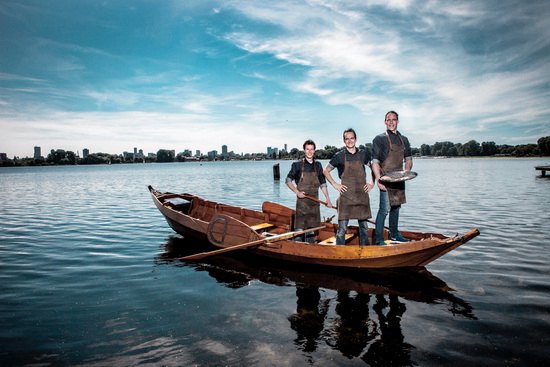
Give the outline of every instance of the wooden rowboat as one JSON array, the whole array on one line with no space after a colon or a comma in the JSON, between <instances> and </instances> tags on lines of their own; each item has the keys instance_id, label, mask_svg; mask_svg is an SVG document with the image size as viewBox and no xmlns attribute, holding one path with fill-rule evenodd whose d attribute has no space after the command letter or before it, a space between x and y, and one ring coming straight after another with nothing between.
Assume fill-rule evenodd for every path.
<instances>
[{"instance_id":1,"label":"wooden rowboat","mask_svg":"<svg viewBox=\"0 0 550 367\"><path fill-rule=\"evenodd\" d=\"M180 194L165 192L160 192L149 186L154 203L164 216L171 228L183 236L195 238L202 241L208 241L221 250L185 257L185 259L198 259L207 255L246 248L258 255L294 262L346 268L392 268L424 266L479 235L479 231L474 229L461 236L457 234L450 237L435 233L414 232L400 231L402 235L411 241L404 243L390 243L385 246L359 246L358 226L348 226L346 246L334 246L337 224L325 221L315 231L315 243L296 241L295 237L302 233L292 231L295 211L285 206L271 202L264 202L260 211L210 201L191 194L184 193ZM370 242L373 243L374 228L369 228ZM385 237L389 237L386 230Z\"/></svg>"}]
</instances>

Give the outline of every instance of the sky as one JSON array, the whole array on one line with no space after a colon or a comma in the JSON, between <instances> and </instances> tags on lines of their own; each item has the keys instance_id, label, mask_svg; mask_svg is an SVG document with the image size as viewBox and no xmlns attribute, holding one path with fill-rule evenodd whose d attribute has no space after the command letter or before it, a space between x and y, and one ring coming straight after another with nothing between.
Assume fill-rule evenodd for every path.
<instances>
[{"instance_id":1,"label":"sky","mask_svg":"<svg viewBox=\"0 0 550 367\"><path fill-rule=\"evenodd\" d=\"M306 139L313 139L318 147L343 146L342 132L349 127L356 129L359 144L365 144L384 131L384 114L391 109L399 112L399 131L409 139L413 147L447 141L457 143L493 141L497 144L529 144L550 133L550 2L522 0L445 1L433 0L264 0L131 0L3 0L0 4L0 152L19 157L33 156L33 146L40 146L44 156L52 149L120 154L138 148L147 153L164 149L200 151L222 150L223 144L236 153L266 153L267 147L300 148Z\"/></svg>"}]
</instances>

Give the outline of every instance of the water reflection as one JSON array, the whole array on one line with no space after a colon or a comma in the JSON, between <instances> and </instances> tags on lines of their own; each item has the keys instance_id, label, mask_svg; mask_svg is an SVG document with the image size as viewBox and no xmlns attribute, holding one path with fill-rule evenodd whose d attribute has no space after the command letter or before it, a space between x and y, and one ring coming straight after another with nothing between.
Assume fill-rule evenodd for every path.
<instances>
[{"instance_id":1,"label":"water reflection","mask_svg":"<svg viewBox=\"0 0 550 367\"><path fill-rule=\"evenodd\" d=\"M257 280L269 284L296 288L296 311L287 317L291 329L297 334L293 342L299 350L310 356L324 343L348 358L360 358L369 365L415 365L410 356L414 346L406 341L401 329L401 321L406 311L406 301L444 305L446 310L452 314L470 319L477 319L471 306L464 300L456 296L447 284L424 268L375 270L338 270L286 263L257 257L245 252L229 253L202 259L200 263L189 263L171 259L203 251L205 244L192 242L173 234L164 245L164 250L155 260L158 265L167 264L190 267L205 272L228 288L242 288Z\"/></svg>"},{"instance_id":2,"label":"water reflection","mask_svg":"<svg viewBox=\"0 0 550 367\"><path fill-rule=\"evenodd\" d=\"M300 350L309 353L314 352L317 348L317 342L320 338L322 332L324 328L325 319L329 308L329 299L322 300L318 287L305 284L296 284L297 308L295 313L288 317L292 329L296 332L297 336L294 341Z\"/></svg>"}]
</instances>

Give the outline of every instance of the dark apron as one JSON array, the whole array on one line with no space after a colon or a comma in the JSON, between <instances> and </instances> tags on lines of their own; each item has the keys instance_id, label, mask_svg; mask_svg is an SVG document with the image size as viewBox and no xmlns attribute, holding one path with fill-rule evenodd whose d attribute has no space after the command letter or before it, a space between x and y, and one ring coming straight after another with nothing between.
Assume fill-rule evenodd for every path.
<instances>
[{"instance_id":1,"label":"dark apron","mask_svg":"<svg viewBox=\"0 0 550 367\"><path fill-rule=\"evenodd\" d=\"M382 175L386 173L403 170L404 150L405 146L403 140L400 135L398 135L401 141L401 145L392 145L389 135L386 132L390 146L390 150L387 157L381 165ZM389 201L391 206L397 206L406 203L405 188L405 182L388 183L384 182L388 193Z\"/></svg>"},{"instance_id":2,"label":"dark apron","mask_svg":"<svg viewBox=\"0 0 550 367\"><path fill-rule=\"evenodd\" d=\"M348 220L352 219L365 220L371 218L371 212L368 192L364 192L364 187L366 184L366 174L363 163L360 161L348 162L345 157L345 162L344 171L341 177L341 184L347 186L347 191L341 193L338 202L338 220Z\"/></svg>"},{"instance_id":3,"label":"dark apron","mask_svg":"<svg viewBox=\"0 0 550 367\"><path fill-rule=\"evenodd\" d=\"M320 226L321 221L319 204L311 199L305 198L297 198L296 209L295 228L304 229ZM298 191L303 192L307 195L317 199L318 197L318 190L320 186L320 183L317 172L304 172L304 162L302 162L302 175L297 185Z\"/></svg>"}]
</instances>

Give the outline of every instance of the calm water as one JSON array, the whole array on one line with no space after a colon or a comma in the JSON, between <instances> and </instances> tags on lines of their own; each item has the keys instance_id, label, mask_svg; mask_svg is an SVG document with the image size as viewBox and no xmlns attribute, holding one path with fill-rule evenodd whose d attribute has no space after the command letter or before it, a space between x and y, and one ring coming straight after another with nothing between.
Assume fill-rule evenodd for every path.
<instances>
[{"instance_id":1,"label":"calm water","mask_svg":"<svg viewBox=\"0 0 550 367\"><path fill-rule=\"evenodd\" d=\"M401 211L401 229L455 234L478 228L482 235L422 269L391 271L333 272L265 261L242 254L215 257L196 263L164 260L197 251L197 244L174 233L153 204L146 187L149 183L161 191L190 192L213 200L260 210L264 200L294 206L294 196L282 182L273 181L272 162L246 162L7 168L0 168L0 365L5 366L106 366L159 365L182 366L350 366L469 365L500 366L549 365L550 265L550 178L542 178L533 166L550 164L550 159L437 159L414 161L419 176L408 184L408 202ZM379 199L377 189L371 195L374 213ZM292 162L280 162L283 178ZM323 208L322 216L334 215L333 209Z\"/></svg>"}]
</instances>

